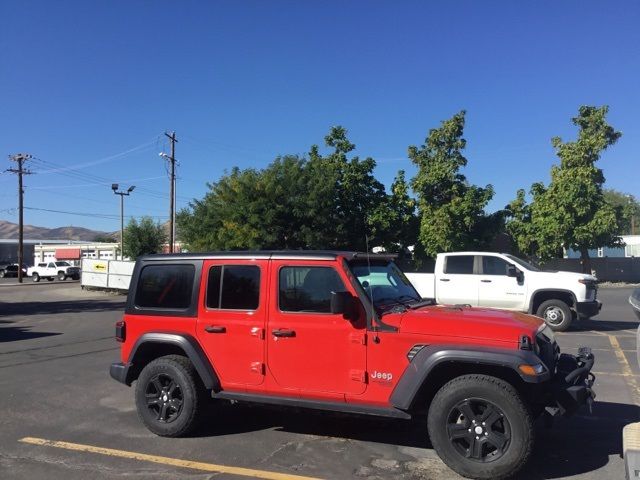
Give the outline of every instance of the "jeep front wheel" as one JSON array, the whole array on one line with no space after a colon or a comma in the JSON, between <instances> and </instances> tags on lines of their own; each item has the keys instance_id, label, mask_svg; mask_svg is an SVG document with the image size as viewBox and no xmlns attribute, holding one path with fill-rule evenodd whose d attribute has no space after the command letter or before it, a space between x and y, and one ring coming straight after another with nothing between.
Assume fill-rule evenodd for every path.
<instances>
[{"instance_id":1,"label":"jeep front wheel","mask_svg":"<svg viewBox=\"0 0 640 480\"><path fill-rule=\"evenodd\" d=\"M197 374L191 362L185 357L177 355L170 355L156 359L145 366L138 377L135 393L136 405L139 417L148 429L159 436L172 437L184 436L196 426L196 422L204 403L204 390L198 381Z\"/></svg>"},{"instance_id":2,"label":"jeep front wheel","mask_svg":"<svg viewBox=\"0 0 640 480\"><path fill-rule=\"evenodd\" d=\"M561 300L555 299L544 301L537 309L536 315L544 320L550 327L553 331L566 331L570 326L573 319L572 311L566 303Z\"/></svg>"},{"instance_id":3,"label":"jeep front wheel","mask_svg":"<svg viewBox=\"0 0 640 480\"><path fill-rule=\"evenodd\" d=\"M465 477L477 479L499 479L512 476L521 469L528 459L532 451L534 436L531 414L514 387L499 378L483 375L464 375L451 380L438 391L431 404L428 414L428 430L431 443L442 460L453 470Z\"/></svg>"}]
</instances>

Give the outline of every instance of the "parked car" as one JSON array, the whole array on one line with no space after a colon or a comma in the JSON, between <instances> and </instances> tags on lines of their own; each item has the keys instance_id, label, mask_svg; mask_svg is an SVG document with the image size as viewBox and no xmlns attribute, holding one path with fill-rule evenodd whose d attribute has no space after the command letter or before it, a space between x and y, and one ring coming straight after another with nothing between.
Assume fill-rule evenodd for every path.
<instances>
[{"instance_id":1,"label":"parked car","mask_svg":"<svg viewBox=\"0 0 640 480\"><path fill-rule=\"evenodd\" d=\"M11 277L18 277L18 271L19 267L18 264L10 264L0 268L0 278ZM22 269L23 276L27 276L27 269L24 265Z\"/></svg>"},{"instance_id":2,"label":"parked car","mask_svg":"<svg viewBox=\"0 0 640 480\"><path fill-rule=\"evenodd\" d=\"M586 319L598 314L602 306L601 302L597 300L597 278L591 275L557 271L544 271L513 255L488 252L456 252L437 255L434 274L424 273L406 273L422 297L431 298L442 304L461 304L519 311L539 316L555 331L566 331L574 319Z\"/></svg>"},{"instance_id":3,"label":"parked car","mask_svg":"<svg viewBox=\"0 0 640 480\"><path fill-rule=\"evenodd\" d=\"M534 420L541 415L571 415L594 398L592 389L594 357L585 347L577 356L561 354L551 329L538 318L520 313L462 306L445 307L423 299L389 256L348 252L274 251L155 255L138 258L134 270L123 319L116 324L116 339L121 345L120 360L110 366L111 377L129 386L135 381L135 402L141 421L153 434L169 437L183 436L197 426L205 407L216 408L206 398L276 404L291 408L308 408L404 419L427 418L428 435L437 453L450 468L467 477L492 480L516 475L531 455L535 437Z\"/></svg>"},{"instance_id":4,"label":"parked car","mask_svg":"<svg viewBox=\"0 0 640 480\"><path fill-rule=\"evenodd\" d=\"M633 310L638 318L639 320L640 318L640 288L636 288L632 293L632 294L629 298L629 302L631 305Z\"/></svg>"},{"instance_id":5,"label":"parked car","mask_svg":"<svg viewBox=\"0 0 640 480\"><path fill-rule=\"evenodd\" d=\"M76 280L80 278L80 268L72 265L68 262L64 261L51 261L49 262L43 262L39 263L35 266L28 269L28 275L31 276L34 282L39 282L41 278L45 278L49 281L53 281L55 277L62 282L68 278Z\"/></svg>"}]
</instances>

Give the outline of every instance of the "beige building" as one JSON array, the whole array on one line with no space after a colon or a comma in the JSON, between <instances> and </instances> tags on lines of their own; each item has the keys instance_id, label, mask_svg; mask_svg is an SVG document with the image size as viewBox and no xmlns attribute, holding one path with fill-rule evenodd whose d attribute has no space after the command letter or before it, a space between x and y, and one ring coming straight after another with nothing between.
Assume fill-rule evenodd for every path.
<instances>
[{"instance_id":1,"label":"beige building","mask_svg":"<svg viewBox=\"0 0 640 480\"><path fill-rule=\"evenodd\" d=\"M64 260L78 266L83 258L95 259L114 260L119 252L119 243L78 242L64 245L58 244L47 244L35 245L34 252L34 265L40 262L53 261L55 260L60 261Z\"/></svg>"}]
</instances>

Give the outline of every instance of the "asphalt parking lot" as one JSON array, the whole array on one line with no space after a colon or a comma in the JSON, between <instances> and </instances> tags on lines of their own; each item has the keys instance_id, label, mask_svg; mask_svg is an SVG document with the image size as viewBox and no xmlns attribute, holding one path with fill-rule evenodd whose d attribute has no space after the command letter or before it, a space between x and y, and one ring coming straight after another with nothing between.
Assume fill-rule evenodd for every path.
<instances>
[{"instance_id":1,"label":"asphalt parking lot","mask_svg":"<svg viewBox=\"0 0 640 480\"><path fill-rule=\"evenodd\" d=\"M120 318L124 300L123 296L81 291L77 282L48 282L15 286L15 279L0 279L0 408L2 412L0 443L0 478L33 479L139 478L234 479L251 477L290 480L301 477L331 479L451 479L459 478L444 466L429 445L424 424L405 421L225 404L216 406L209 419L192 437L166 440L149 433L136 418L132 390L110 379L107 366L118 358L119 348L113 338L113 323ZM579 325L578 329L558 336L564 351L573 351L581 345L591 345L596 356L597 398L592 415L585 411L548 429L540 424L537 429L538 439L533 458L519 479L624 479L620 432L625 424L640 420L640 372L635 354L635 330L638 324L627 302L631 288L601 288L599 295L605 306L597 318Z\"/></svg>"}]
</instances>

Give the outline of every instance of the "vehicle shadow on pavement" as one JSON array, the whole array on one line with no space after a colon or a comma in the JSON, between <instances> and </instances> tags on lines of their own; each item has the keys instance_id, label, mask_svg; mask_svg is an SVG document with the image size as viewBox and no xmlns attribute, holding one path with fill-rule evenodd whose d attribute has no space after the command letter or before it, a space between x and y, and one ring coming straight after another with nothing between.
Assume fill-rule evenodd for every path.
<instances>
[{"instance_id":1,"label":"vehicle shadow on pavement","mask_svg":"<svg viewBox=\"0 0 640 480\"><path fill-rule=\"evenodd\" d=\"M291 433L348 439L417 448L432 448L427 435L426 420L410 421L298 409L294 410L267 406L229 405L222 403L213 407L202 425L192 436L197 437L228 435L270 429ZM537 480L567 477L595 471L609 463L611 455L622 455L622 430L625 425L640 420L640 406L607 402L595 402L593 416L585 412L570 418L557 420L552 428L546 428L540 420L536 425L536 444L528 467L518 474L518 479Z\"/></svg>"},{"instance_id":2,"label":"vehicle shadow on pavement","mask_svg":"<svg viewBox=\"0 0 640 480\"><path fill-rule=\"evenodd\" d=\"M569 330L569 332L607 331L613 331L637 329L640 322L634 321L622 321L600 320L596 319L583 320L575 323Z\"/></svg>"},{"instance_id":3,"label":"vehicle shadow on pavement","mask_svg":"<svg viewBox=\"0 0 640 480\"><path fill-rule=\"evenodd\" d=\"M111 301L99 300L77 300L73 301L28 302L14 303L0 303L0 316L30 315L75 313L82 312L95 312L112 311L120 309L124 309L124 300L115 300Z\"/></svg>"},{"instance_id":4,"label":"vehicle shadow on pavement","mask_svg":"<svg viewBox=\"0 0 640 480\"><path fill-rule=\"evenodd\" d=\"M28 330L33 327L25 326L0 326L0 343L17 341L52 336L61 335L61 332L37 332ZM14 322L8 321L0 321L0 324L8 324Z\"/></svg>"}]
</instances>

